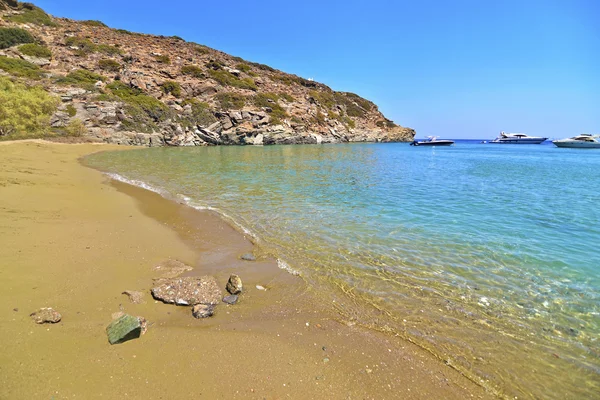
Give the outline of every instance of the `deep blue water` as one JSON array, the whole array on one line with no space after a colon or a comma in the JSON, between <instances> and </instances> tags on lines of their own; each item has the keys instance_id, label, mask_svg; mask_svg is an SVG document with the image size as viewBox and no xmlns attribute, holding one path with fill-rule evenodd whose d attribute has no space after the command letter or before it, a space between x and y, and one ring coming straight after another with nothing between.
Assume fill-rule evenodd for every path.
<instances>
[{"instance_id":1,"label":"deep blue water","mask_svg":"<svg viewBox=\"0 0 600 400\"><path fill-rule=\"evenodd\" d=\"M536 398L591 398L600 393L600 256L597 245L600 241L600 150L557 149L549 141L541 145L506 145L480 144L480 140L458 140L453 147L412 147L407 144L358 144L311 146L160 148L129 152L100 153L87 159L90 164L186 200L191 206L216 209L255 236L262 250L279 258L282 266L298 272L328 300L334 302L342 318L415 341L478 382L503 395Z\"/></svg>"}]
</instances>

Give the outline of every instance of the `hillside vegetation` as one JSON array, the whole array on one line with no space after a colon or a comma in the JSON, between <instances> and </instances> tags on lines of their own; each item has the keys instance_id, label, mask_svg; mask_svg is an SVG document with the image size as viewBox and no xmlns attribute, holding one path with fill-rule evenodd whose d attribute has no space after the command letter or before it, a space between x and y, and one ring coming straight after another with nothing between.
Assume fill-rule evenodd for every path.
<instances>
[{"instance_id":1,"label":"hillside vegetation","mask_svg":"<svg viewBox=\"0 0 600 400\"><path fill-rule=\"evenodd\" d=\"M62 135L75 125L79 133L89 139L124 144L157 145L274 144L346 142L351 141L407 141L413 139L414 131L397 125L382 115L375 104L353 93L333 91L326 85L218 51L180 38L149 35L109 28L99 20L77 21L52 17L31 3L0 0L0 96L18 92L24 103L13 101L2 106L0 140L31 135ZM19 120L27 114L7 108L26 106L36 110L33 125ZM47 104L28 104L32 94L45 94L40 99L53 99Z\"/></svg>"}]
</instances>

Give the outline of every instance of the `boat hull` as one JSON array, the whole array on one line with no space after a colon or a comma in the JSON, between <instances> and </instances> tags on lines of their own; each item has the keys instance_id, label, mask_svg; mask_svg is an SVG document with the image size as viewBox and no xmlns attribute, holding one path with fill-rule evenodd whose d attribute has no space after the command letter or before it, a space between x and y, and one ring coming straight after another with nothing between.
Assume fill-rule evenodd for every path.
<instances>
[{"instance_id":1,"label":"boat hull","mask_svg":"<svg viewBox=\"0 0 600 400\"><path fill-rule=\"evenodd\" d=\"M429 141L425 141L419 142L415 141L411 143L411 146L450 146L454 144L454 141L444 140L442 141L433 141L435 142Z\"/></svg>"},{"instance_id":2,"label":"boat hull","mask_svg":"<svg viewBox=\"0 0 600 400\"><path fill-rule=\"evenodd\" d=\"M546 138L501 138L503 139L498 139L490 141L489 143L498 144L540 144L546 140L548 139Z\"/></svg>"}]
</instances>

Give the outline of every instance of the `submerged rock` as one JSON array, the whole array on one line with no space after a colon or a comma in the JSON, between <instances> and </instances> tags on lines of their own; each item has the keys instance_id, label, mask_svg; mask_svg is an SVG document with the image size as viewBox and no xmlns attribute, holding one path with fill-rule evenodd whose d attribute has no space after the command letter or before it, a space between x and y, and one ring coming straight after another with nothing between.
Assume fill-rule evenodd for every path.
<instances>
[{"instance_id":1,"label":"submerged rock","mask_svg":"<svg viewBox=\"0 0 600 400\"><path fill-rule=\"evenodd\" d=\"M202 276L200 277L187 277L168 279L161 279L158 281L159 285L151 289L152 296L156 299L168 303L182 305L210 304L214 305L219 303L222 296L222 292L217 283L216 279L211 276Z\"/></svg>"},{"instance_id":2,"label":"submerged rock","mask_svg":"<svg viewBox=\"0 0 600 400\"><path fill-rule=\"evenodd\" d=\"M33 320L38 324L51 323L56 323L60 322L62 317L60 313L51 308L41 308L30 315Z\"/></svg>"},{"instance_id":3,"label":"submerged rock","mask_svg":"<svg viewBox=\"0 0 600 400\"><path fill-rule=\"evenodd\" d=\"M140 337L144 329L145 332L145 327L143 327L142 320L141 318L125 314L114 320L107 326L106 331L108 338L110 344L117 344L125 342L129 340L135 339ZM145 320L143 320L145 326Z\"/></svg>"},{"instance_id":4,"label":"submerged rock","mask_svg":"<svg viewBox=\"0 0 600 400\"><path fill-rule=\"evenodd\" d=\"M124 294L128 296L131 303L135 304L139 304L144 303L143 297L143 293L142 292L136 291L127 290L121 293Z\"/></svg>"},{"instance_id":5,"label":"submerged rock","mask_svg":"<svg viewBox=\"0 0 600 400\"><path fill-rule=\"evenodd\" d=\"M222 301L225 303L232 305L238 302L239 296L237 295L229 295L224 297L223 297Z\"/></svg>"},{"instance_id":6,"label":"submerged rock","mask_svg":"<svg viewBox=\"0 0 600 400\"><path fill-rule=\"evenodd\" d=\"M238 275L232 274L229 279L226 286L226 290L232 295L236 295L242 292L243 288L242 281L241 279Z\"/></svg>"},{"instance_id":7,"label":"submerged rock","mask_svg":"<svg viewBox=\"0 0 600 400\"><path fill-rule=\"evenodd\" d=\"M196 304L192 309L192 314L196 319L211 317L214 313L214 305L210 304Z\"/></svg>"},{"instance_id":8,"label":"submerged rock","mask_svg":"<svg viewBox=\"0 0 600 400\"><path fill-rule=\"evenodd\" d=\"M243 260L250 261L256 261L256 257L251 253L246 253L239 257Z\"/></svg>"},{"instance_id":9,"label":"submerged rock","mask_svg":"<svg viewBox=\"0 0 600 400\"><path fill-rule=\"evenodd\" d=\"M177 260L169 259L159 264L154 267L155 270L161 273L161 278L174 278L180 275L185 272L193 270L191 266L187 265L184 263Z\"/></svg>"}]
</instances>

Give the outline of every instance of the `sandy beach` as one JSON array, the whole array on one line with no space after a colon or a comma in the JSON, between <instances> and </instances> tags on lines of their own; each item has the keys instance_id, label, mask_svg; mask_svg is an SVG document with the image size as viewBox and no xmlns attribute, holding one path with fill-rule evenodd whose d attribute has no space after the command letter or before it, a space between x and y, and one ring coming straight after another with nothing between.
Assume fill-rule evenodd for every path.
<instances>
[{"instance_id":1,"label":"sandy beach","mask_svg":"<svg viewBox=\"0 0 600 400\"><path fill-rule=\"evenodd\" d=\"M397 338L340 322L330 306L322 304L302 279L278 268L275 260L259 256L257 262L242 261L239 256L254 250L251 242L212 212L201 212L142 189L111 180L100 172L83 166L78 159L87 154L105 150L137 151L116 146L85 144L66 145L33 141L0 144L0 340L4 345L0 357L0 399L136 398L155 399L186 398L313 399L433 399L496 398L429 353ZM178 260L195 268L186 275L213 275L224 289L230 273L237 273L244 282L244 291L237 305L218 304L214 317L199 320L192 317L190 308L164 304L151 298L152 279L161 275L154 267L168 260ZM117 345L108 344L105 329L114 313L120 311L148 319L148 332L140 338ZM52 307L62 314L61 323L36 325L28 315L41 307ZM126 290L143 291L145 304L132 304L122 292Z\"/></svg>"}]
</instances>

